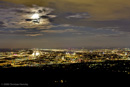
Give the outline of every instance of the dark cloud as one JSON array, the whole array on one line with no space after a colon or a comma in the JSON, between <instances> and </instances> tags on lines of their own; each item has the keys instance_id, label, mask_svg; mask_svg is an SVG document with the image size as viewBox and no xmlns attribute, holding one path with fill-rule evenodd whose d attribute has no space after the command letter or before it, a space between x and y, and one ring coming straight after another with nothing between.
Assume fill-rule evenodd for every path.
<instances>
[{"instance_id":1,"label":"dark cloud","mask_svg":"<svg viewBox=\"0 0 130 87\"><path fill-rule=\"evenodd\" d=\"M98 37L103 37L116 38L125 37L129 37L129 35L127 34L121 33L117 33L119 34L99 34L95 36Z\"/></svg>"},{"instance_id":2,"label":"dark cloud","mask_svg":"<svg viewBox=\"0 0 130 87\"><path fill-rule=\"evenodd\" d=\"M79 19L90 18L90 15L86 12L87 13L83 12L85 13L74 13L76 14L72 13L66 15L69 15L65 18L71 19L69 18L78 18Z\"/></svg>"},{"instance_id":3,"label":"dark cloud","mask_svg":"<svg viewBox=\"0 0 130 87\"><path fill-rule=\"evenodd\" d=\"M40 32L49 33L73 33L80 32L74 29L65 29L63 30L44 30Z\"/></svg>"},{"instance_id":4,"label":"dark cloud","mask_svg":"<svg viewBox=\"0 0 130 87\"><path fill-rule=\"evenodd\" d=\"M105 26L104 27L103 29L111 29L116 31L129 32L130 34L130 24L129 26L130 20L115 20L111 21L100 21L96 23L101 25L99 26L99 25L96 27L100 27L103 26L101 27ZM111 26L113 27L108 27Z\"/></svg>"},{"instance_id":5,"label":"dark cloud","mask_svg":"<svg viewBox=\"0 0 130 87\"><path fill-rule=\"evenodd\" d=\"M0 25L4 24L1 20L0 22Z\"/></svg>"},{"instance_id":6,"label":"dark cloud","mask_svg":"<svg viewBox=\"0 0 130 87\"><path fill-rule=\"evenodd\" d=\"M0 21L0 27L5 27L4 24L4 22Z\"/></svg>"},{"instance_id":7,"label":"dark cloud","mask_svg":"<svg viewBox=\"0 0 130 87\"><path fill-rule=\"evenodd\" d=\"M55 15L50 14L53 10L54 9L42 7L34 5L35 6L29 7L19 5L13 6L13 4L11 8L7 8L8 6L10 7L9 5L5 5L5 6L2 7L4 8L0 8L0 20L3 20L4 24L3 25L7 28L22 28L20 27L29 28L38 28L43 29L41 28L45 29L46 26L50 26L51 22L50 24L50 19L56 17ZM36 24L32 23L34 22L29 22L26 20L30 19L31 19L31 18L34 13L38 13L41 18L40 21L40 23ZM44 18L43 18L43 15L48 17ZM6 2L4 3L3 1L3 4L7 4Z\"/></svg>"},{"instance_id":8,"label":"dark cloud","mask_svg":"<svg viewBox=\"0 0 130 87\"><path fill-rule=\"evenodd\" d=\"M126 45L124 46L129 46L130 41L129 40L130 34L129 36L130 30L130 20L129 22L130 16L130 10L129 12L130 5L130 1L126 0L127 1L119 0L110 0L108 1L102 0L52 0L0 0L1 1L0 6L0 39L0 43L2 43L1 47L12 47L10 46L17 47L51 47L74 47L82 47L89 46L87 47L104 46L121 46ZM36 23L32 22L32 16L36 13L40 14L41 21L40 23ZM12 45L9 44L12 43ZM7 1L9 2L4 2ZM46 8L46 13L45 11ZM6 46L4 45L7 44Z\"/></svg>"},{"instance_id":9,"label":"dark cloud","mask_svg":"<svg viewBox=\"0 0 130 87\"><path fill-rule=\"evenodd\" d=\"M91 27L96 29L103 28L104 30L107 29L108 29L108 28L112 30L114 29L115 31L130 32L130 27L129 23L130 25L130 20L118 20L104 21L91 21L84 19L77 20L75 19L72 20L72 19L69 20L64 18L60 19L62 18L58 18L54 20L54 23L59 23L66 24L66 23L70 24L74 26L78 26ZM111 27L113 28L109 28L110 27Z\"/></svg>"},{"instance_id":10,"label":"dark cloud","mask_svg":"<svg viewBox=\"0 0 130 87\"><path fill-rule=\"evenodd\" d=\"M32 7L28 7L23 5L18 5L14 4L14 5L11 3L9 3L2 1L2 3L0 3L0 7L1 6L4 8L0 8L0 20L3 20L1 21L0 22L0 34L4 35L5 34L19 35L28 36L37 36L42 35L40 31L44 29L47 30L45 29L49 29L54 26L51 23L51 18L57 17L56 16L51 14L51 13L53 10L54 9L43 7L42 7L34 5ZM32 19L31 18L33 14L36 14L34 13L38 13L41 18L40 19L40 23L36 24L31 21ZM45 17L46 15L46 19ZM28 21L29 19L30 21Z\"/></svg>"}]
</instances>

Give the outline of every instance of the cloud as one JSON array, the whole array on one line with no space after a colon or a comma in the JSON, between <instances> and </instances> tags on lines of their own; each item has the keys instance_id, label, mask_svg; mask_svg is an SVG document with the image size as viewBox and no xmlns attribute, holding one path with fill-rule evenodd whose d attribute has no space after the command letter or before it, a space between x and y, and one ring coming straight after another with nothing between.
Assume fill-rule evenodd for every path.
<instances>
[{"instance_id":1,"label":"cloud","mask_svg":"<svg viewBox=\"0 0 130 87\"><path fill-rule=\"evenodd\" d=\"M5 27L3 22L1 20L0 23L0 27Z\"/></svg>"},{"instance_id":2,"label":"cloud","mask_svg":"<svg viewBox=\"0 0 130 87\"><path fill-rule=\"evenodd\" d=\"M71 19L69 18L76 18L81 19L86 18L90 18L90 15L87 13L78 13L74 14L74 13L70 15L65 18Z\"/></svg>"},{"instance_id":3,"label":"cloud","mask_svg":"<svg viewBox=\"0 0 130 87\"><path fill-rule=\"evenodd\" d=\"M97 30L108 30L109 31L121 33L122 32L123 33L121 30L120 32L120 27L99 27L101 28L97 28Z\"/></svg>"},{"instance_id":4,"label":"cloud","mask_svg":"<svg viewBox=\"0 0 130 87\"><path fill-rule=\"evenodd\" d=\"M33 36L31 37L37 36L41 36L43 34L27 34L24 36Z\"/></svg>"},{"instance_id":5,"label":"cloud","mask_svg":"<svg viewBox=\"0 0 130 87\"><path fill-rule=\"evenodd\" d=\"M53 27L55 26L53 25L52 25L51 21L53 20L51 19L56 17L56 15L53 15L52 12L54 9L50 8L44 7L33 5L32 7L28 7L23 5L19 5L6 2L3 1L2 4L0 2L0 6L2 6L2 8L0 8L0 34L7 34L28 36L38 36L42 35L40 31L46 29L44 30L51 29ZM35 23L32 21L28 21L26 20L31 19L32 15L36 13L38 13L40 17L40 23Z\"/></svg>"},{"instance_id":6,"label":"cloud","mask_svg":"<svg viewBox=\"0 0 130 87\"><path fill-rule=\"evenodd\" d=\"M0 27L4 26L6 28L38 28L43 29L41 28L45 29L48 27L45 27L51 25L50 19L56 17L55 15L50 15L50 14L53 10L54 9L43 7L37 6L29 7L18 5L14 7L15 6L10 7L9 5L10 8L6 8L8 7L8 5L6 7L6 5L2 7L4 8L0 8L0 21L1 19L3 24L0 23ZM31 19L31 18L34 13L36 13L37 12L41 18L40 19L40 23L35 23L31 21L27 21L26 19ZM4 2L3 2L3 3L7 4ZM47 16L46 18L44 17Z\"/></svg>"},{"instance_id":7,"label":"cloud","mask_svg":"<svg viewBox=\"0 0 130 87\"><path fill-rule=\"evenodd\" d=\"M40 32L49 33L67 33L72 32L70 33L74 32L72 33L77 32L79 31L72 29L67 29L63 30L44 30Z\"/></svg>"},{"instance_id":8,"label":"cloud","mask_svg":"<svg viewBox=\"0 0 130 87\"><path fill-rule=\"evenodd\" d=\"M129 26L130 20L115 20L111 21L100 21L96 23L100 25L95 27L99 27L97 29L107 30L111 30L117 32L121 32L130 33L130 24ZM95 25L94 23L93 25Z\"/></svg>"},{"instance_id":9,"label":"cloud","mask_svg":"<svg viewBox=\"0 0 130 87\"><path fill-rule=\"evenodd\" d=\"M0 25L4 24L1 20L0 22Z\"/></svg>"},{"instance_id":10,"label":"cloud","mask_svg":"<svg viewBox=\"0 0 130 87\"><path fill-rule=\"evenodd\" d=\"M23 36L39 36L43 34L39 32L41 31L30 29L31 30L27 29L6 29L2 28L4 29L0 29L0 35L10 35Z\"/></svg>"},{"instance_id":11,"label":"cloud","mask_svg":"<svg viewBox=\"0 0 130 87\"><path fill-rule=\"evenodd\" d=\"M82 35L84 33L77 33L79 32L75 33L77 32L71 34L78 35Z\"/></svg>"},{"instance_id":12,"label":"cloud","mask_svg":"<svg viewBox=\"0 0 130 87\"><path fill-rule=\"evenodd\" d=\"M129 37L130 35L128 34L127 34L120 32L121 33L117 33L109 34L111 33L107 34L96 34L95 37L108 37L112 38L113 37L120 37L118 38L125 37Z\"/></svg>"},{"instance_id":13,"label":"cloud","mask_svg":"<svg viewBox=\"0 0 130 87\"><path fill-rule=\"evenodd\" d=\"M103 29L108 30L119 29L119 27L103 27L99 28L96 29L100 30L105 30Z\"/></svg>"},{"instance_id":14,"label":"cloud","mask_svg":"<svg viewBox=\"0 0 130 87\"><path fill-rule=\"evenodd\" d=\"M54 26L56 27L72 27L72 25L68 24L60 24L58 25Z\"/></svg>"}]
</instances>

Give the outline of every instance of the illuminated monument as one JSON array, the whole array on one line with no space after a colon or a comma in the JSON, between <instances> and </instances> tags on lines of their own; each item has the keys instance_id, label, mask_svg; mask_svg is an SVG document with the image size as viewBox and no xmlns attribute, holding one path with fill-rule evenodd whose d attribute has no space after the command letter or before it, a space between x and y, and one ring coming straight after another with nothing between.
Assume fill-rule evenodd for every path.
<instances>
[{"instance_id":1,"label":"illuminated monument","mask_svg":"<svg viewBox=\"0 0 130 87\"><path fill-rule=\"evenodd\" d=\"M33 57L36 58L41 56L42 52L38 50L34 50L32 54Z\"/></svg>"}]
</instances>

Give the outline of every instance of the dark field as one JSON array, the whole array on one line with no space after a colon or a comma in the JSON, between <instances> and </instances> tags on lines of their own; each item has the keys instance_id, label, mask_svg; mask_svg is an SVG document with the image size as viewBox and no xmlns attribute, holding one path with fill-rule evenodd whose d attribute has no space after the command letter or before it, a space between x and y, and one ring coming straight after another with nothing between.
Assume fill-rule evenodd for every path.
<instances>
[{"instance_id":1,"label":"dark field","mask_svg":"<svg viewBox=\"0 0 130 87\"><path fill-rule=\"evenodd\" d=\"M0 71L0 82L3 83L28 83L28 85L29 87L33 86L38 87L75 87L75 86L82 87L88 87L88 85L95 86L109 86L113 85L114 86L121 85L125 87L125 85L128 85L130 80L130 61L107 61L105 62L93 62L74 64L67 64L53 65L49 65L37 67L29 67L11 68L1 68ZM14 86L17 87L23 87L21 86Z\"/></svg>"}]
</instances>

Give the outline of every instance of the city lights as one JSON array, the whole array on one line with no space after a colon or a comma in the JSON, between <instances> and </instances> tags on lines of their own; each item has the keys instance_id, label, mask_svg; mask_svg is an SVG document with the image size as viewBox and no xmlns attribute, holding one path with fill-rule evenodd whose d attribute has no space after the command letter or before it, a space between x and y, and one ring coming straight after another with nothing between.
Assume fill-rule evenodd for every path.
<instances>
[{"instance_id":1,"label":"city lights","mask_svg":"<svg viewBox=\"0 0 130 87\"><path fill-rule=\"evenodd\" d=\"M8 52L0 52L0 55L2 59L0 61L0 66L3 66L7 64L11 64L12 67L29 66L39 66L47 64L66 64L87 62L102 62L110 60L115 60L113 61L122 60L130 60L130 52L129 50L121 49L98 49L92 50L84 49L84 51L80 51L80 49L75 49L71 50L65 49L32 49L28 50L18 50L18 52L12 52L14 51ZM12 61L16 61L14 62L12 64Z\"/></svg>"},{"instance_id":2,"label":"city lights","mask_svg":"<svg viewBox=\"0 0 130 87\"><path fill-rule=\"evenodd\" d=\"M41 54L38 52L31 54L34 56L39 56Z\"/></svg>"}]
</instances>

